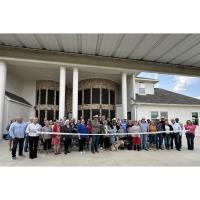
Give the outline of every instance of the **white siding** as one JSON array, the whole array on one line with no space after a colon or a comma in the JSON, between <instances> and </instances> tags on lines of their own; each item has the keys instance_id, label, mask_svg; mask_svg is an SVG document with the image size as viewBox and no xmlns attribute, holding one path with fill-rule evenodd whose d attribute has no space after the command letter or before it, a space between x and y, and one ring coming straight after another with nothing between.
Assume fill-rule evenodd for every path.
<instances>
[{"instance_id":1,"label":"white siding","mask_svg":"<svg viewBox=\"0 0 200 200\"><path fill-rule=\"evenodd\" d=\"M24 120L24 121L28 121L30 114L30 112L31 108L22 104L8 100L7 96L5 99L4 119L4 132L6 128L6 127L10 122L10 121L18 116L22 116Z\"/></svg>"},{"instance_id":2,"label":"white siding","mask_svg":"<svg viewBox=\"0 0 200 200\"><path fill-rule=\"evenodd\" d=\"M154 94L154 82L148 82L138 81L137 79L136 86L136 94L139 94L139 83L141 82L145 84L145 94Z\"/></svg>"},{"instance_id":3,"label":"white siding","mask_svg":"<svg viewBox=\"0 0 200 200\"><path fill-rule=\"evenodd\" d=\"M151 111L167 111L169 120L177 117L179 118L181 123L185 124L186 120L192 120L192 112L198 112L199 114L199 123L200 121L200 106L182 106L164 105L160 105L156 104L158 105L141 105L137 107L137 120L141 119L143 117L151 119ZM200 127L198 126L196 133L200 135Z\"/></svg>"}]
</instances>

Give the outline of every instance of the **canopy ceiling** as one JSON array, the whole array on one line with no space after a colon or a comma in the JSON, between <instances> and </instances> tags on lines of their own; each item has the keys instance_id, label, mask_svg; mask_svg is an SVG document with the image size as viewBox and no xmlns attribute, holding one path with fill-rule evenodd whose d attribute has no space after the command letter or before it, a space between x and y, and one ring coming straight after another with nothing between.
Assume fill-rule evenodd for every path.
<instances>
[{"instance_id":1,"label":"canopy ceiling","mask_svg":"<svg viewBox=\"0 0 200 200\"><path fill-rule=\"evenodd\" d=\"M162 67L173 66L179 68L181 73L181 67L188 70L193 69L200 75L200 34L0 34L0 47L19 47L25 49L34 49L59 52L74 53L78 55L89 55L111 58L124 59L130 61L145 62L149 62L158 66L162 66L162 64L168 64ZM159 68L157 71L167 73L166 69ZM195 73L185 72L189 75L195 75ZM1 57L1 50L0 55Z\"/></svg>"}]
</instances>

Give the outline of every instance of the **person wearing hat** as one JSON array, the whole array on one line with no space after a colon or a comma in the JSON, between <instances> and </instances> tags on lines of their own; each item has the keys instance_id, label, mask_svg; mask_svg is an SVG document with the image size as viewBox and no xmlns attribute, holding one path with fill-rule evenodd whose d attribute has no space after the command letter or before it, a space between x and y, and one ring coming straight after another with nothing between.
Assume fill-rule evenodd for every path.
<instances>
[{"instance_id":1,"label":"person wearing hat","mask_svg":"<svg viewBox=\"0 0 200 200\"><path fill-rule=\"evenodd\" d=\"M141 150L143 149L147 151L148 151L147 144L147 140L148 134L147 134L149 127L149 125L146 121L144 117L140 120L142 121L139 121L139 124L141 131L143 134L142 133L140 137L141 145Z\"/></svg>"},{"instance_id":2,"label":"person wearing hat","mask_svg":"<svg viewBox=\"0 0 200 200\"><path fill-rule=\"evenodd\" d=\"M158 117L156 120L156 127L158 132L162 132L161 133L157 133L156 136L156 149L159 150L159 149L163 150L164 148L163 149L163 144L164 138L163 140L163 135L162 131L164 131L164 126L160 120L159 119Z\"/></svg>"},{"instance_id":3,"label":"person wearing hat","mask_svg":"<svg viewBox=\"0 0 200 200\"><path fill-rule=\"evenodd\" d=\"M99 137L100 133L100 129L102 125L100 124L98 119L98 115L94 115L96 116L93 116L93 119L91 123L92 127L92 134L96 134L94 135L92 135L92 141L91 148L91 152L94 153L96 152L99 153L98 149Z\"/></svg>"}]
</instances>

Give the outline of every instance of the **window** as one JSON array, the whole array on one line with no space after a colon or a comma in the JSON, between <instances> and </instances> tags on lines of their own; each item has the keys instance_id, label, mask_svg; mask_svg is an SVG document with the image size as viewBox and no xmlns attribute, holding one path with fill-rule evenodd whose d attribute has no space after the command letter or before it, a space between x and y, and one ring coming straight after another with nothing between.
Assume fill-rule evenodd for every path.
<instances>
[{"instance_id":1,"label":"window","mask_svg":"<svg viewBox=\"0 0 200 200\"><path fill-rule=\"evenodd\" d=\"M45 124L44 123L45 114L45 110L40 110L40 115L39 120L41 125Z\"/></svg>"},{"instance_id":2,"label":"window","mask_svg":"<svg viewBox=\"0 0 200 200\"><path fill-rule=\"evenodd\" d=\"M145 95L145 84L143 83L139 83L139 94L144 95Z\"/></svg>"},{"instance_id":3,"label":"window","mask_svg":"<svg viewBox=\"0 0 200 200\"><path fill-rule=\"evenodd\" d=\"M115 110L110 110L110 117L111 119L115 118Z\"/></svg>"},{"instance_id":4,"label":"window","mask_svg":"<svg viewBox=\"0 0 200 200\"><path fill-rule=\"evenodd\" d=\"M59 112L60 111L56 110L56 120L60 119L59 118Z\"/></svg>"},{"instance_id":5,"label":"window","mask_svg":"<svg viewBox=\"0 0 200 200\"><path fill-rule=\"evenodd\" d=\"M42 89L41 91L40 104L46 104L46 90Z\"/></svg>"},{"instance_id":6,"label":"window","mask_svg":"<svg viewBox=\"0 0 200 200\"><path fill-rule=\"evenodd\" d=\"M56 91L56 105L59 105L59 91ZM57 119L57 118L56 117L56 119Z\"/></svg>"},{"instance_id":7,"label":"window","mask_svg":"<svg viewBox=\"0 0 200 200\"><path fill-rule=\"evenodd\" d=\"M159 114L158 111L151 111L151 120L154 121L158 118Z\"/></svg>"},{"instance_id":8,"label":"window","mask_svg":"<svg viewBox=\"0 0 200 200\"><path fill-rule=\"evenodd\" d=\"M52 110L48 110L47 113L47 120L54 120L54 111Z\"/></svg>"},{"instance_id":9,"label":"window","mask_svg":"<svg viewBox=\"0 0 200 200\"><path fill-rule=\"evenodd\" d=\"M39 102L39 90L37 90L36 95L36 106Z\"/></svg>"},{"instance_id":10,"label":"window","mask_svg":"<svg viewBox=\"0 0 200 200\"><path fill-rule=\"evenodd\" d=\"M78 105L82 105L82 91L81 89L78 93Z\"/></svg>"},{"instance_id":11,"label":"window","mask_svg":"<svg viewBox=\"0 0 200 200\"><path fill-rule=\"evenodd\" d=\"M82 118L82 110L79 110L78 113L78 118L79 120L81 116Z\"/></svg>"},{"instance_id":12,"label":"window","mask_svg":"<svg viewBox=\"0 0 200 200\"><path fill-rule=\"evenodd\" d=\"M90 110L84 110L84 120L88 121L86 120L90 119Z\"/></svg>"},{"instance_id":13,"label":"window","mask_svg":"<svg viewBox=\"0 0 200 200\"><path fill-rule=\"evenodd\" d=\"M85 89L84 92L84 104L90 104L90 89Z\"/></svg>"},{"instance_id":14,"label":"window","mask_svg":"<svg viewBox=\"0 0 200 200\"><path fill-rule=\"evenodd\" d=\"M100 116L98 115L100 115L100 110L98 109L92 109L92 117L96 115Z\"/></svg>"},{"instance_id":15,"label":"window","mask_svg":"<svg viewBox=\"0 0 200 200\"><path fill-rule=\"evenodd\" d=\"M110 91L110 104L113 105L115 104L115 91L111 90Z\"/></svg>"},{"instance_id":16,"label":"window","mask_svg":"<svg viewBox=\"0 0 200 200\"><path fill-rule=\"evenodd\" d=\"M92 91L92 104L96 104L100 103L100 89L98 88L93 88Z\"/></svg>"},{"instance_id":17,"label":"window","mask_svg":"<svg viewBox=\"0 0 200 200\"><path fill-rule=\"evenodd\" d=\"M102 89L102 98L101 96L102 100L102 104L108 104L109 102L109 93L108 89Z\"/></svg>"},{"instance_id":18,"label":"window","mask_svg":"<svg viewBox=\"0 0 200 200\"><path fill-rule=\"evenodd\" d=\"M52 105L54 105L54 90L48 90L48 99L47 104Z\"/></svg>"},{"instance_id":19,"label":"window","mask_svg":"<svg viewBox=\"0 0 200 200\"><path fill-rule=\"evenodd\" d=\"M131 112L127 112L127 116L128 120L131 120Z\"/></svg>"},{"instance_id":20,"label":"window","mask_svg":"<svg viewBox=\"0 0 200 200\"><path fill-rule=\"evenodd\" d=\"M107 119L108 118L108 114L109 114L108 110L104 109L102 109L102 111L101 115L106 117L104 118Z\"/></svg>"},{"instance_id":21,"label":"window","mask_svg":"<svg viewBox=\"0 0 200 200\"><path fill-rule=\"evenodd\" d=\"M199 125L198 112L192 112L192 123L195 125Z\"/></svg>"},{"instance_id":22,"label":"window","mask_svg":"<svg viewBox=\"0 0 200 200\"><path fill-rule=\"evenodd\" d=\"M38 119L38 110L36 110L36 116Z\"/></svg>"},{"instance_id":23,"label":"window","mask_svg":"<svg viewBox=\"0 0 200 200\"><path fill-rule=\"evenodd\" d=\"M160 114L160 118L164 117L164 119L168 119L168 112L164 111L161 111Z\"/></svg>"}]
</instances>

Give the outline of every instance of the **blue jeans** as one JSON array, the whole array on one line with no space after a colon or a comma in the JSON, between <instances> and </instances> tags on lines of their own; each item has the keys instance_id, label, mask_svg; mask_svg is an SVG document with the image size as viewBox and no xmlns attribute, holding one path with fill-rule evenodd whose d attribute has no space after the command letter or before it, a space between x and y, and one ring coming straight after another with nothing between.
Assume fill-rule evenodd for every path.
<instances>
[{"instance_id":1,"label":"blue jeans","mask_svg":"<svg viewBox=\"0 0 200 200\"><path fill-rule=\"evenodd\" d=\"M29 137L30 136L26 135L24 141L24 151L27 152L28 150Z\"/></svg>"},{"instance_id":2,"label":"blue jeans","mask_svg":"<svg viewBox=\"0 0 200 200\"><path fill-rule=\"evenodd\" d=\"M91 147L91 151L98 151L99 137L99 135L92 135L92 142Z\"/></svg>"},{"instance_id":3,"label":"blue jeans","mask_svg":"<svg viewBox=\"0 0 200 200\"><path fill-rule=\"evenodd\" d=\"M165 144L165 148L168 149L170 148L171 142L171 138L170 134L165 134L165 139L164 137Z\"/></svg>"},{"instance_id":4,"label":"blue jeans","mask_svg":"<svg viewBox=\"0 0 200 200\"><path fill-rule=\"evenodd\" d=\"M186 133L187 142L188 150L194 150L194 139L195 135L191 133Z\"/></svg>"},{"instance_id":5,"label":"blue jeans","mask_svg":"<svg viewBox=\"0 0 200 200\"><path fill-rule=\"evenodd\" d=\"M147 147L147 134L142 134L140 135L141 143L141 149L146 149Z\"/></svg>"},{"instance_id":6,"label":"blue jeans","mask_svg":"<svg viewBox=\"0 0 200 200\"><path fill-rule=\"evenodd\" d=\"M154 134L149 134L149 143L155 145L156 145L156 135Z\"/></svg>"},{"instance_id":7,"label":"blue jeans","mask_svg":"<svg viewBox=\"0 0 200 200\"><path fill-rule=\"evenodd\" d=\"M163 144L163 133L159 133L157 134L156 135L156 147L157 149L161 149Z\"/></svg>"}]
</instances>

